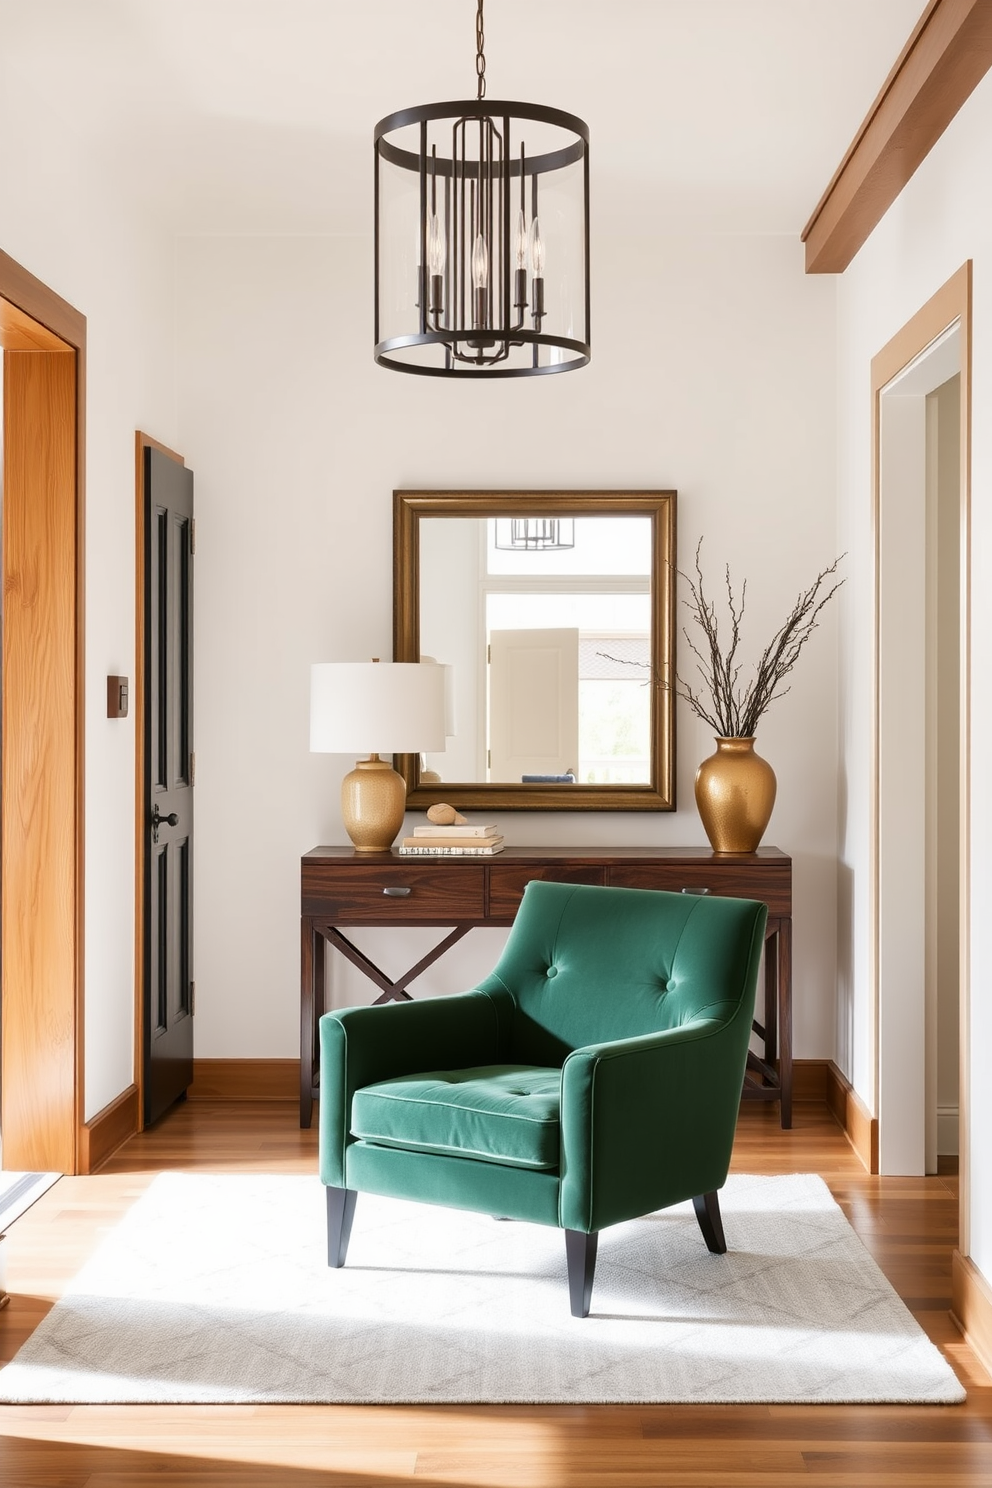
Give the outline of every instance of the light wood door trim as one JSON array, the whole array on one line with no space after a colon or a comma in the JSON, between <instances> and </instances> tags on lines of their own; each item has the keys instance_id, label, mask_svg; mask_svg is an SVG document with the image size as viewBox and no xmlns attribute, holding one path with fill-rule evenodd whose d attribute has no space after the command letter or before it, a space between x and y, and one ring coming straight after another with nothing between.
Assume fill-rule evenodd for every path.
<instances>
[{"instance_id":1,"label":"light wood door trim","mask_svg":"<svg viewBox=\"0 0 992 1488\"><path fill-rule=\"evenodd\" d=\"M6 350L36 350L72 351L71 345L33 319L15 305L6 300L0 300L0 345Z\"/></svg>"},{"instance_id":2,"label":"light wood door trim","mask_svg":"<svg viewBox=\"0 0 992 1488\"><path fill-rule=\"evenodd\" d=\"M84 1117L83 1073L84 869L84 585L83 530L84 496L85 318L10 258L0 252L0 344L4 345L3 656L2 718L2 845L0 849L0 936L2 940L2 1069L0 1089L4 1166L76 1172Z\"/></svg>"},{"instance_id":3,"label":"light wood door trim","mask_svg":"<svg viewBox=\"0 0 992 1488\"><path fill-rule=\"evenodd\" d=\"M960 561L960 678L959 837L960 1125L959 1244L966 1255L970 1242L970 1076L971 724L971 463L972 261L968 259L871 360L872 427L872 527L874 583L869 902L870 970L871 978L875 1117L878 1113L880 954L880 641L881 401L883 389L955 323L959 325L960 347L961 544Z\"/></svg>"},{"instance_id":4,"label":"light wood door trim","mask_svg":"<svg viewBox=\"0 0 992 1488\"><path fill-rule=\"evenodd\" d=\"M806 273L838 273L843 272L992 64L992 0L930 0L920 19L801 235L806 247Z\"/></svg>"},{"instance_id":5,"label":"light wood door trim","mask_svg":"<svg viewBox=\"0 0 992 1488\"><path fill-rule=\"evenodd\" d=\"M86 348L86 318L68 302L55 293L7 254L0 250L0 296L41 327L53 332L60 341L80 352Z\"/></svg>"},{"instance_id":6,"label":"light wood door trim","mask_svg":"<svg viewBox=\"0 0 992 1488\"><path fill-rule=\"evenodd\" d=\"M145 1014L144 981L145 940L144 908L146 827L144 798L145 708L145 577L144 560L146 533L145 528L144 469L145 449L154 448L183 467L185 463L183 456L142 431L135 431L135 506L136 556L134 685L132 689L135 741L135 862L134 1061L134 1074L138 1104L138 1130L144 1130L144 1026Z\"/></svg>"}]
</instances>

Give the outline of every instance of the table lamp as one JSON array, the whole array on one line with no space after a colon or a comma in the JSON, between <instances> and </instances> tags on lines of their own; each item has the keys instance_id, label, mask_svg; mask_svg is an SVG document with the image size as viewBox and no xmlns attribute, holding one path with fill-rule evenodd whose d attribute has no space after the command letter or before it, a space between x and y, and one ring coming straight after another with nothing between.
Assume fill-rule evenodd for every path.
<instances>
[{"instance_id":1,"label":"table lamp","mask_svg":"<svg viewBox=\"0 0 992 1488\"><path fill-rule=\"evenodd\" d=\"M316 663L311 668L310 751L348 754L369 751L343 779L341 799L343 822L357 852L388 852L402 826L406 805L407 783L380 754L435 752L445 748L445 666L423 663L385 663L375 660L368 662Z\"/></svg>"}]
</instances>

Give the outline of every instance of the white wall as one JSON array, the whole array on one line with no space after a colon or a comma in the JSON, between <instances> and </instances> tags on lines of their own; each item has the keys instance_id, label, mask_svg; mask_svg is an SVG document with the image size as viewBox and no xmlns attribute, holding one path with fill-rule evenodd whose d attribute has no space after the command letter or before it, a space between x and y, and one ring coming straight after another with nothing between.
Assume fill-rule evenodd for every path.
<instances>
[{"instance_id":1,"label":"white wall","mask_svg":"<svg viewBox=\"0 0 992 1488\"><path fill-rule=\"evenodd\" d=\"M594 241L594 359L590 368L564 377L475 387L402 377L376 369L371 358L371 241L367 238L192 238L179 241L177 265L167 235L136 215L113 163L79 136L57 90L0 58L0 130L18 146L0 154L0 246L88 316L86 687L87 691L86 1116L92 1116L131 1083L133 1038L133 723L105 720L105 674L134 672L134 430L139 427L184 453L197 474L197 1052L202 1056L294 1056L298 1047L298 857L314 843L345 841L336 798L348 761L307 753L307 675L311 660L389 654L391 627L391 493L394 487L676 486L683 563L705 532L707 570L716 582L726 558L749 583L749 623L762 643L811 576L834 556L834 284L806 279L794 239L710 237L624 240L622 257L606 235ZM828 615L796 674L793 693L767 717L758 745L779 772L779 799L767 838L794 852L796 867L796 1053L814 1058L834 1053L835 693L834 617ZM666 815L503 814L509 843L703 843L692 801L692 774L712 745L702 725L679 715L679 813ZM463 987L489 968L503 934L478 932L422 981L421 992ZM415 932L366 939L396 972L419 953L426 936ZM341 1001L366 997L365 984L336 967L332 994ZM480 400L500 435L480 445Z\"/></svg>"},{"instance_id":2,"label":"white wall","mask_svg":"<svg viewBox=\"0 0 992 1488\"><path fill-rule=\"evenodd\" d=\"M839 488L840 544L852 550L852 579L844 596L842 623L841 832L840 874L842 931L850 930L848 948L841 951L838 1054L859 1093L871 1100L868 931L870 656L873 604L870 513L871 452L870 359L968 257L974 260L972 490L972 605L970 637L972 670L971 893L971 1226L970 1254L987 1276L992 1274L992 1175L986 1158L992 1133L992 1088L984 1077L983 1057L992 1040L992 923L986 909L992 893L992 854L988 847L992 797L983 746L992 714L992 693L983 683L992 667L992 596L987 581L992 553L992 428L982 415L992 392L992 201L986 188L988 141L992 132L992 78L985 78L839 282Z\"/></svg>"},{"instance_id":3,"label":"white wall","mask_svg":"<svg viewBox=\"0 0 992 1488\"><path fill-rule=\"evenodd\" d=\"M682 564L690 563L700 533L711 587L718 588L726 559L749 585L745 632L763 646L805 585L835 557L835 284L803 276L801 245L793 239L712 237L624 240L622 256L604 231L593 245L594 360L586 370L551 378L470 385L397 375L372 363L371 239L204 237L179 240L179 443L197 477L196 718L197 780L196 901L197 1052L216 1057L292 1056L298 1051L299 857L317 843L343 843L338 783L352 761L307 753L309 662L391 654L391 493L394 488L676 487ZM829 1058L835 1050L836 617L828 611L794 676L793 694L774 706L760 730L758 747L779 773L779 799L766 837L795 858L795 1052ZM714 747L705 728L685 712L679 716L677 814L499 814L509 844L704 844L691 793L695 767ZM477 931L418 983L419 992L464 988L489 969L503 934ZM436 932L366 932L357 939L396 974L420 955ZM367 1000L368 984L336 961L331 992L336 1001Z\"/></svg>"},{"instance_id":4,"label":"white wall","mask_svg":"<svg viewBox=\"0 0 992 1488\"><path fill-rule=\"evenodd\" d=\"M86 534L86 716L85 1111L89 1118L125 1089L133 1079L134 919L134 720L106 720L106 675L112 673L134 676L134 432L139 426L168 444L175 439L174 251L164 233L142 225L124 200L125 183L83 146L71 116L62 116L57 88L46 98L46 81L31 70L4 62L0 52L0 247L87 316Z\"/></svg>"}]
</instances>

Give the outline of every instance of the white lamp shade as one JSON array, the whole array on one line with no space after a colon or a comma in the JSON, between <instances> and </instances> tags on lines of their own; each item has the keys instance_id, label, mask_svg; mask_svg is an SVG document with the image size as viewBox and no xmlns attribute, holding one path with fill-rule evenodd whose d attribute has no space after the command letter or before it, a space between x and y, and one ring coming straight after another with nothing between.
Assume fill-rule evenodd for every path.
<instances>
[{"instance_id":1,"label":"white lamp shade","mask_svg":"<svg viewBox=\"0 0 992 1488\"><path fill-rule=\"evenodd\" d=\"M364 752L382 754L439 752L445 749L445 679L448 668L434 664L366 662L313 663L311 671L310 751L357 755Z\"/></svg>"}]
</instances>

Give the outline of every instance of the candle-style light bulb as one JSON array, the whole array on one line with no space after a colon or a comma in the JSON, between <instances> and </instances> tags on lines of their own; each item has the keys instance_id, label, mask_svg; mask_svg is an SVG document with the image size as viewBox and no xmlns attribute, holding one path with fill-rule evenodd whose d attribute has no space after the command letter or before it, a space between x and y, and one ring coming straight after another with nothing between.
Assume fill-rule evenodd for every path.
<instances>
[{"instance_id":1,"label":"candle-style light bulb","mask_svg":"<svg viewBox=\"0 0 992 1488\"><path fill-rule=\"evenodd\" d=\"M439 317L443 312L443 278L446 260L446 245L437 213L431 215L428 231L427 248L428 266L430 277L430 310L432 315Z\"/></svg>"},{"instance_id":2,"label":"candle-style light bulb","mask_svg":"<svg viewBox=\"0 0 992 1488\"><path fill-rule=\"evenodd\" d=\"M528 231L523 207L517 213L514 243L516 269L514 275L514 304L520 315L520 323L522 324L524 310L527 304L527 273Z\"/></svg>"},{"instance_id":3,"label":"candle-style light bulb","mask_svg":"<svg viewBox=\"0 0 992 1488\"><path fill-rule=\"evenodd\" d=\"M528 244L528 235L524 212L519 209L516 221L515 246L516 266L518 270L526 267Z\"/></svg>"},{"instance_id":4,"label":"candle-style light bulb","mask_svg":"<svg viewBox=\"0 0 992 1488\"><path fill-rule=\"evenodd\" d=\"M530 253L532 273L538 277L543 277L545 268L545 259L546 253L544 241L540 231L539 219L535 216L532 221L530 231Z\"/></svg>"},{"instance_id":5,"label":"candle-style light bulb","mask_svg":"<svg viewBox=\"0 0 992 1488\"><path fill-rule=\"evenodd\" d=\"M476 236L473 246L471 261L473 288L477 290L483 290L488 286L489 258L488 249L484 238L481 233Z\"/></svg>"},{"instance_id":6,"label":"candle-style light bulb","mask_svg":"<svg viewBox=\"0 0 992 1488\"><path fill-rule=\"evenodd\" d=\"M489 267L489 257L487 245L481 233L475 237L471 258L471 267L473 287L473 324L475 328L485 328L488 323L488 297L487 290Z\"/></svg>"},{"instance_id":7,"label":"candle-style light bulb","mask_svg":"<svg viewBox=\"0 0 992 1488\"><path fill-rule=\"evenodd\" d=\"M530 253L532 276L532 314L540 329L540 321L545 312L544 289L545 245L540 231L539 218L535 215L532 220L530 231Z\"/></svg>"},{"instance_id":8,"label":"candle-style light bulb","mask_svg":"<svg viewBox=\"0 0 992 1488\"><path fill-rule=\"evenodd\" d=\"M446 247L438 216L435 212L430 219L428 234L428 262L431 275L443 275L446 261Z\"/></svg>"},{"instance_id":9,"label":"candle-style light bulb","mask_svg":"<svg viewBox=\"0 0 992 1488\"><path fill-rule=\"evenodd\" d=\"M523 328L525 310L528 302L527 275L528 232L525 213L527 178L527 164L525 143L521 139L519 163L519 209L516 217L515 232L515 262L513 303L518 316L517 329ZM536 195L533 202L536 209Z\"/></svg>"}]
</instances>

